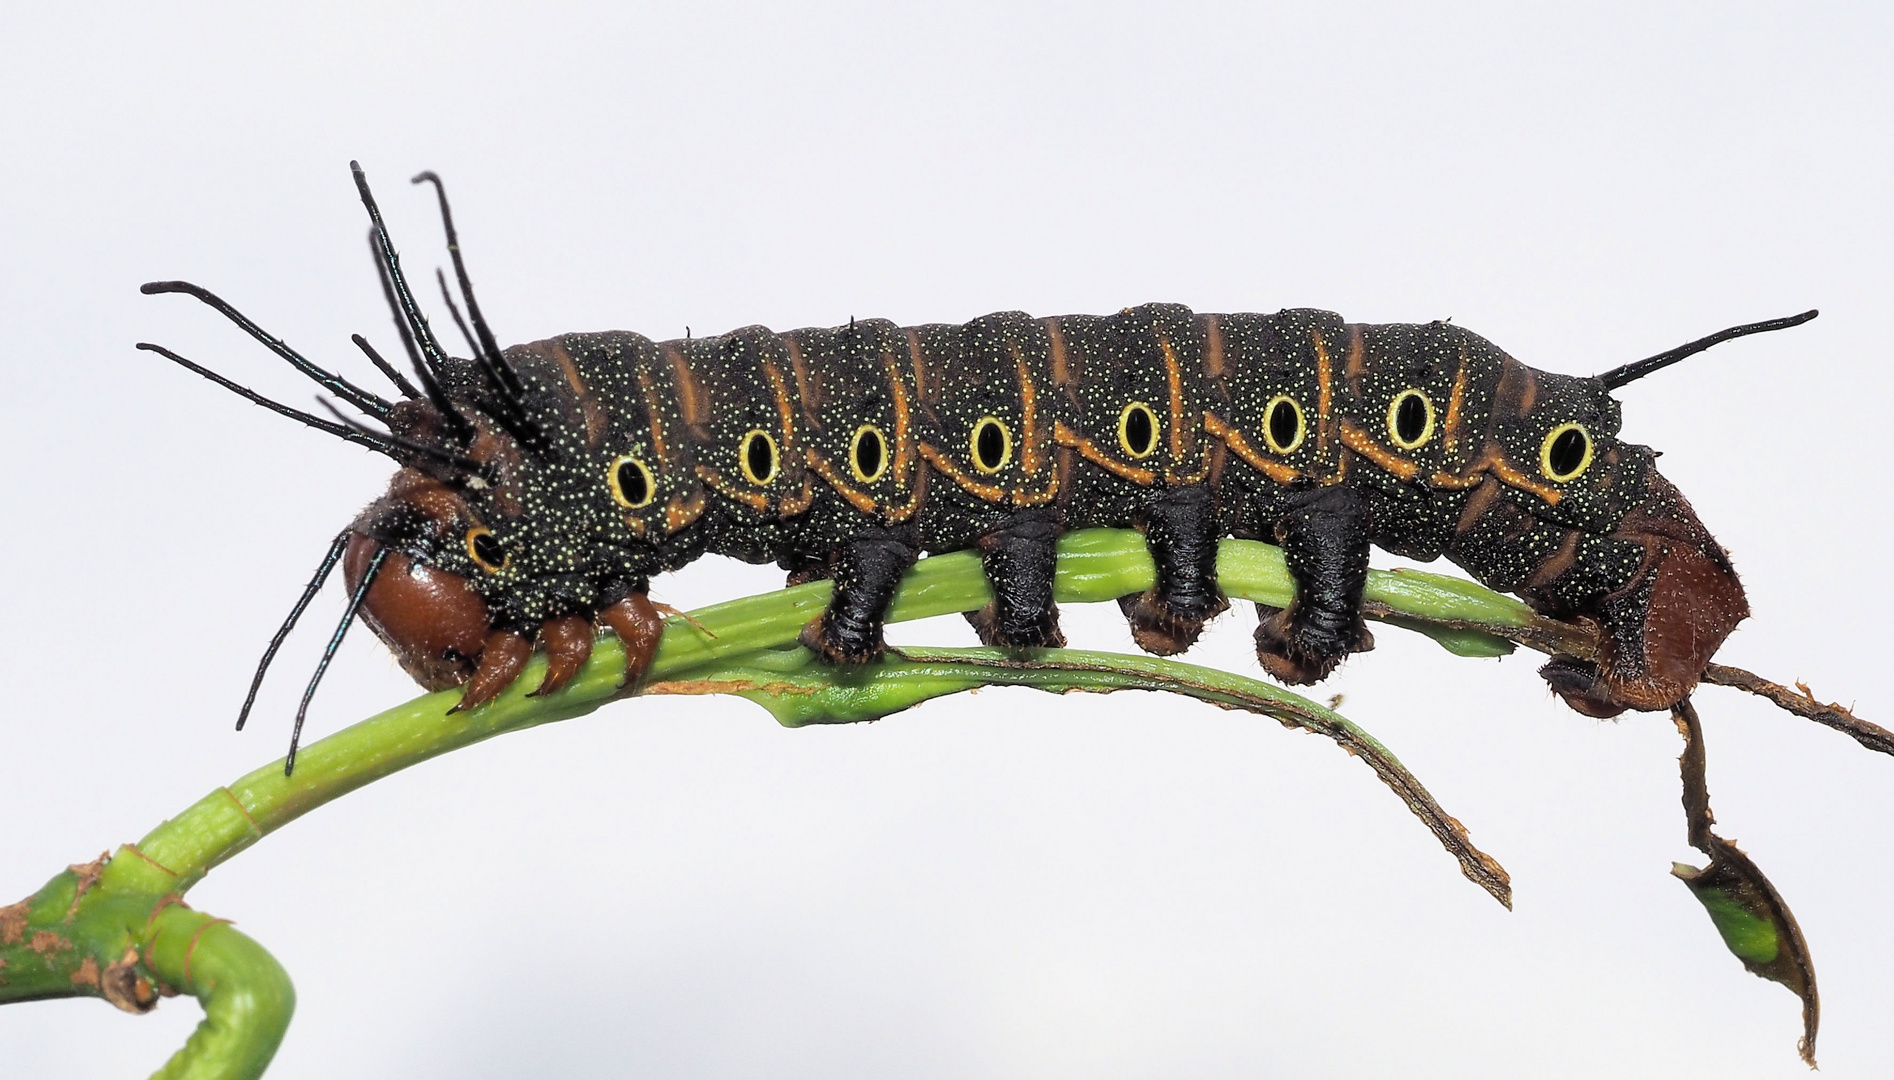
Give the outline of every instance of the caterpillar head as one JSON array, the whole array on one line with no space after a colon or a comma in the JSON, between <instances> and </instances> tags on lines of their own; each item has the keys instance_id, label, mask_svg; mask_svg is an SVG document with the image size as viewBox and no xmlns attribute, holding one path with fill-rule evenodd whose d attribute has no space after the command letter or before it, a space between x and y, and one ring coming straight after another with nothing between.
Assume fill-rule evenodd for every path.
<instances>
[{"instance_id":1,"label":"caterpillar head","mask_svg":"<svg viewBox=\"0 0 1894 1080\"><path fill-rule=\"evenodd\" d=\"M484 549L492 534L477 522L463 498L447 485L412 468L396 474L388 493L369 508L351 528L343 562L345 580L352 595L368 577L371 566L377 569L361 606L361 616L395 655L404 670L426 689L439 690L464 683L472 676L492 627L488 604L473 582L479 571L473 563L477 543ZM420 546L435 554L422 558L410 552ZM454 553L456 538L468 548L466 552ZM484 557L499 555L497 548L485 548Z\"/></svg>"}]
</instances>

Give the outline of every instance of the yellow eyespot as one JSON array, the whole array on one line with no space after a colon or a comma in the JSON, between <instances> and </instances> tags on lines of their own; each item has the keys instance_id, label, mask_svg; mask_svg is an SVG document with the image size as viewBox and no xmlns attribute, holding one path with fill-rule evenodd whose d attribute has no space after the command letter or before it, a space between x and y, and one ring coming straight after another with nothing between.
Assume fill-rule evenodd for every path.
<instances>
[{"instance_id":1,"label":"yellow eyespot","mask_svg":"<svg viewBox=\"0 0 1894 1080\"><path fill-rule=\"evenodd\" d=\"M760 429L753 429L744 436L739 448L739 464L746 479L758 486L767 486L776 479L780 468L780 454L775 440L766 432Z\"/></svg>"},{"instance_id":2,"label":"yellow eyespot","mask_svg":"<svg viewBox=\"0 0 1894 1080\"><path fill-rule=\"evenodd\" d=\"M877 481L885 474L889 464L886 441L881 429L873 425L863 425L855 432L850 446L849 461L850 469L857 481L865 484Z\"/></svg>"},{"instance_id":3,"label":"yellow eyespot","mask_svg":"<svg viewBox=\"0 0 1894 1080\"><path fill-rule=\"evenodd\" d=\"M1578 423L1568 422L1554 427L1543 439L1540 455L1540 469L1546 477L1556 482L1569 482L1584 473L1592 462L1594 454L1593 442L1587 430Z\"/></svg>"},{"instance_id":4,"label":"yellow eyespot","mask_svg":"<svg viewBox=\"0 0 1894 1080\"><path fill-rule=\"evenodd\" d=\"M1278 395L1270 400L1265 407L1262 434L1267 447L1276 455L1287 455L1294 452L1302 443L1306 435L1306 422L1304 414L1298 403L1287 395Z\"/></svg>"},{"instance_id":5,"label":"yellow eyespot","mask_svg":"<svg viewBox=\"0 0 1894 1080\"><path fill-rule=\"evenodd\" d=\"M464 538L465 547L469 556L480 569L491 574L497 574L504 570L510 562L510 555L504 551L489 529L482 526L468 530Z\"/></svg>"},{"instance_id":6,"label":"yellow eyespot","mask_svg":"<svg viewBox=\"0 0 1894 1080\"><path fill-rule=\"evenodd\" d=\"M1012 457L1012 440L1010 432L1006 425L996 417L989 415L976 422L969 436L969 446L974 466L982 473L993 474L1005 467Z\"/></svg>"},{"instance_id":7,"label":"yellow eyespot","mask_svg":"<svg viewBox=\"0 0 1894 1080\"><path fill-rule=\"evenodd\" d=\"M655 500L657 484L649 468L640 460L630 455L625 455L616 459L607 470L608 485L615 502L628 509L641 509L651 504Z\"/></svg>"},{"instance_id":8,"label":"yellow eyespot","mask_svg":"<svg viewBox=\"0 0 1894 1080\"><path fill-rule=\"evenodd\" d=\"M1387 425L1390 438L1396 446L1408 450L1418 449L1431 439L1435 428L1435 415L1433 405L1425 393L1417 389L1409 388L1398 393L1391 402L1387 414Z\"/></svg>"},{"instance_id":9,"label":"yellow eyespot","mask_svg":"<svg viewBox=\"0 0 1894 1080\"><path fill-rule=\"evenodd\" d=\"M1118 423L1118 437L1121 448L1134 459L1141 459L1149 456L1156 448L1158 441L1158 421L1149 406L1142 402L1134 401L1123 408Z\"/></svg>"}]
</instances>

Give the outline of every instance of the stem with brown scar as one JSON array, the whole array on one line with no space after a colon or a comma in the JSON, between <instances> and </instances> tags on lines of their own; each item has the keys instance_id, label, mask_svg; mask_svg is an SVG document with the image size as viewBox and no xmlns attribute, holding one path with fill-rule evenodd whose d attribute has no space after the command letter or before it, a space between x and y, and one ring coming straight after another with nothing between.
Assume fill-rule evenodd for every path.
<instances>
[{"instance_id":1,"label":"stem with brown scar","mask_svg":"<svg viewBox=\"0 0 1894 1080\"><path fill-rule=\"evenodd\" d=\"M285 973L265 951L224 922L186 909L179 898L213 868L300 815L398 770L497 735L581 715L640 689L622 687L625 657L617 636L607 634L563 691L534 698L546 661L539 657L492 702L456 715L458 689L427 695L344 729L301 750L293 777L276 761L210 794L104 861L69 868L24 902L0 909L0 1003L56 996L97 996L134 1011L148 1010L165 993L192 993L204 1004L207 1019L160 1075L175 1080L260 1076L286 1029L294 998ZM653 691L733 692L763 703L785 723L842 722L878 716L947 693L995 682L1062 690L1165 689L1322 732L1365 758L1456 855L1467 875L1504 900L1505 876L1382 747L1332 711L1255 680L1154 658L1054 651L1021 657L970 649L893 654L880 668L841 674L787 648L829 599L828 583L814 582L670 618L644 684ZM1543 618L1519 602L1457 579L1409 571L1373 572L1366 586L1367 615L1428 635L1457 656L1501 656L1518 644L1584 658L1596 644L1590 629ZM1151 589L1156 575L1140 534L1091 529L1062 537L1055 597L1062 603L1107 601ZM977 553L961 552L922 560L903 581L888 618L901 621L979 609L990 600ZM1295 592L1279 549L1250 541L1224 540L1217 561L1226 594L1282 608ZM1882 750L1859 732L1889 734L1857 721L1851 728L1798 699L1772 698L1784 707L1845 730ZM879 682L877 694L863 694L864 682Z\"/></svg>"}]
</instances>

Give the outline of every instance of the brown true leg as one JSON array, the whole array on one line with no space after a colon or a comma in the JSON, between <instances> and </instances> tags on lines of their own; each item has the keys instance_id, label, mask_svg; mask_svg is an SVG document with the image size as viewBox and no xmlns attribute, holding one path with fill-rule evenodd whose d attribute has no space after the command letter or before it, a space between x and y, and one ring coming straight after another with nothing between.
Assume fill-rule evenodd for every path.
<instances>
[{"instance_id":1,"label":"brown true leg","mask_svg":"<svg viewBox=\"0 0 1894 1080\"><path fill-rule=\"evenodd\" d=\"M630 686L643 676L655 654L664 629L664 620L645 592L635 592L600 611L599 620L614 631L623 644L626 661L625 676L620 686Z\"/></svg>"},{"instance_id":2,"label":"brown true leg","mask_svg":"<svg viewBox=\"0 0 1894 1080\"><path fill-rule=\"evenodd\" d=\"M461 701L449 712L458 712L470 710L488 702L516 680L530 658L533 647L531 641L516 632L495 630L487 636L475 672L468 682Z\"/></svg>"},{"instance_id":3,"label":"brown true leg","mask_svg":"<svg viewBox=\"0 0 1894 1080\"><path fill-rule=\"evenodd\" d=\"M594 627L590 619L575 615L548 620L539 626L538 637L545 646L548 658L546 676L531 696L547 696L564 687L578 672L589 658L593 647Z\"/></svg>"}]
</instances>

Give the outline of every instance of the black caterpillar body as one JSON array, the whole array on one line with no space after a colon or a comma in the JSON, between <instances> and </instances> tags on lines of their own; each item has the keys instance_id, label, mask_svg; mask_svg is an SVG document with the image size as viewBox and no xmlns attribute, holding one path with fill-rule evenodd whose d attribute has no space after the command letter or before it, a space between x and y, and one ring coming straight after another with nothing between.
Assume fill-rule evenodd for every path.
<instances>
[{"instance_id":1,"label":"black caterpillar body","mask_svg":"<svg viewBox=\"0 0 1894 1080\"><path fill-rule=\"evenodd\" d=\"M1282 545L1298 594L1287 610L1261 608L1257 655L1271 674L1295 684L1321 679L1348 653L1372 646L1360 613L1370 545L1422 560L1446 556L1489 587L1518 594L1542 613L1602 623L1605 647L1598 659L1556 658L1543 671L1552 688L1588 715L1667 708L1687 694L1748 607L1727 556L1641 446L1621 442L1614 387L1725 338L1814 316L1743 327L1592 379L1535 371L1457 325L1356 325L1323 310L1217 315L1156 303L1105 316L988 315L963 324L903 328L879 319L785 333L750 326L718 336L656 342L629 332L571 334L500 350L471 295L443 193L440 203L473 330L455 313L475 357L448 357L421 317L358 168L384 281L421 385L416 387L356 339L405 394L389 403L311 364L195 285L155 282L146 291L188 291L215 305L331 391L386 425L387 434L262 403L389 455L402 465L389 490L339 536L310 593L340 560L358 610L426 687L467 686L462 708L484 703L516 678L537 642L549 651L548 692L578 671L600 626L625 638L631 679L649 662L660 620L647 595L650 577L709 553L780 563L794 581L831 578L834 597L802 639L830 662L859 664L882 653L882 617L901 576L921 553L978 549L995 599L969 618L987 644L1022 647L1062 645L1052 587L1055 539L1063 530L1107 525L1142 530L1158 570L1154 588L1120 600L1140 647L1159 654L1183 651L1227 604L1216 585L1216 541L1227 535Z\"/></svg>"}]
</instances>

